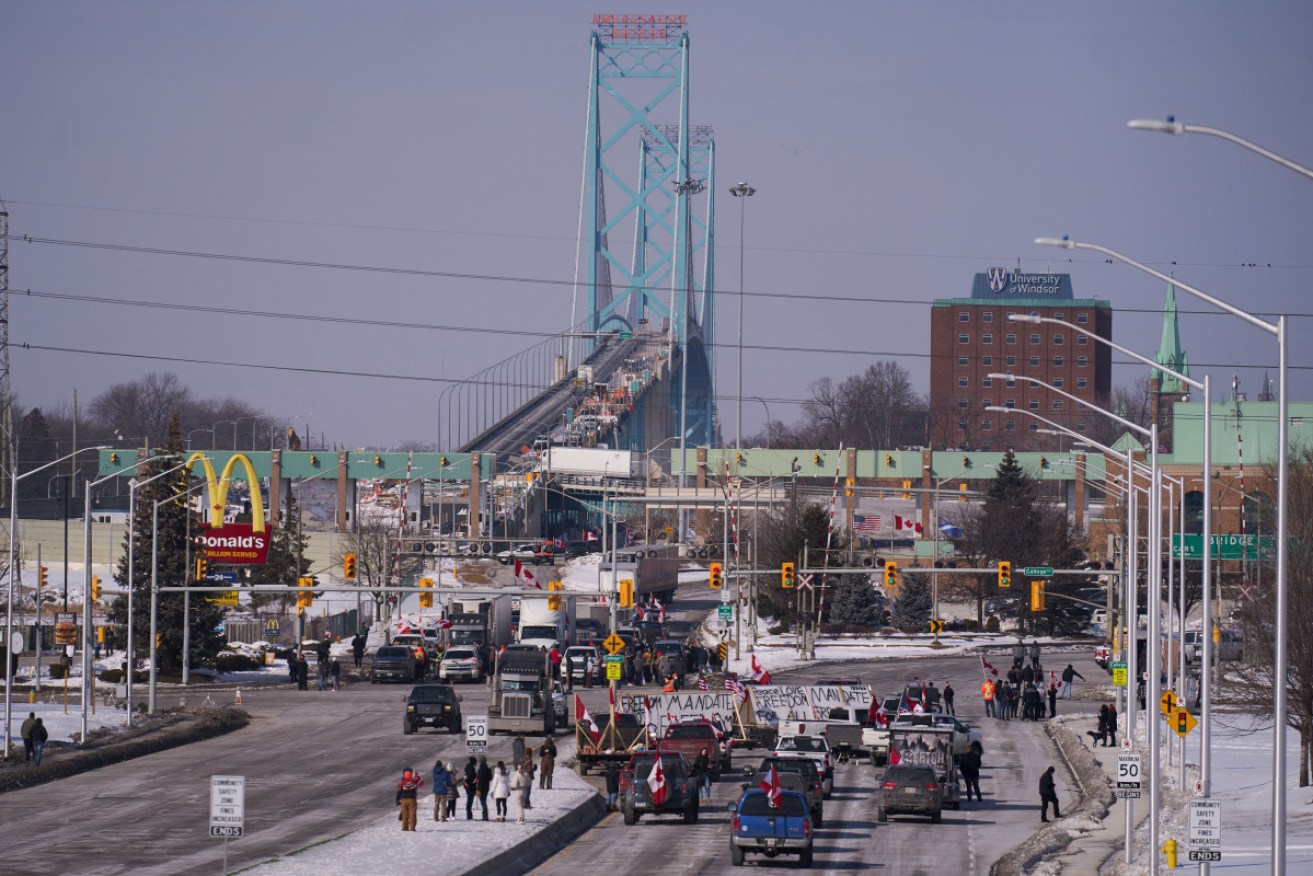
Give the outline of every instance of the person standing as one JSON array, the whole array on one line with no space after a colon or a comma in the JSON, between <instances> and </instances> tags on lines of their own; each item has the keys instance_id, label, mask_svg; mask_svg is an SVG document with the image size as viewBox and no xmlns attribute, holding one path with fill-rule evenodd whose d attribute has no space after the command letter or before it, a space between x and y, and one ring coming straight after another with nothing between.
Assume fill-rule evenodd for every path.
<instances>
[{"instance_id":1,"label":"person standing","mask_svg":"<svg viewBox=\"0 0 1313 876\"><path fill-rule=\"evenodd\" d=\"M941 692L935 685L933 681L929 681L925 694L926 702L925 707L928 712L939 712L941 704Z\"/></svg>"},{"instance_id":2,"label":"person standing","mask_svg":"<svg viewBox=\"0 0 1313 876\"><path fill-rule=\"evenodd\" d=\"M435 762L432 772L434 803L434 820L438 822L445 822L447 818L448 804L447 806L448 791L454 780L440 759Z\"/></svg>"},{"instance_id":3,"label":"person standing","mask_svg":"<svg viewBox=\"0 0 1313 876\"><path fill-rule=\"evenodd\" d=\"M619 789L619 765L613 760L608 762L606 770L605 778L607 798L607 811L612 812L617 811L617 805Z\"/></svg>"},{"instance_id":4,"label":"person standing","mask_svg":"<svg viewBox=\"0 0 1313 876\"><path fill-rule=\"evenodd\" d=\"M31 738L35 767L41 765L45 745L48 739L48 732L45 726L42 718L37 717L31 731Z\"/></svg>"},{"instance_id":5,"label":"person standing","mask_svg":"<svg viewBox=\"0 0 1313 876\"><path fill-rule=\"evenodd\" d=\"M567 652L564 662L565 666L565 688L567 692L573 692L573 687L574 667L577 661L577 654L572 654Z\"/></svg>"},{"instance_id":6,"label":"person standing","mask_svg":"<svg viewBox=\"0 0 1313 876\"><path fill-rule=\"evenodd\" d=\"M533 789L533 782L537 768L533 759L533 749L526 746L524 760L522 765L527 779L527 783L524 789L524 803L526 809L532 809L531 800L531 793Z\"/></svg>"},{"instance_id":7,"label":"person standing","mask_svg":"<svg viewBox=\"0 0 1313 876\"><path fill-rule=\"evenodd\" d=\"M462 787L466 797L466 820L473 820L473 805L477 795L478 787L476 760L475 756L470 756L465 766Z\"/></svg>"},{"instance_id":8,"label":"person standing","mask_svg":"<svg viewBox=\"0 0 1313 876\"><path fill-rule=\"evenodd\" d=\"M585 660L584 675L584 681L585 687L591 689L593 686L595 676L597 669L597 662L594 653L590 652L586 656Z\"/></svg>"},{"instance_id":9,"label":"person standing","mask_svg":"<svg viewBox=\"0 0 1313 876\"><path fill-rule=\"evenodd\" d=\"M539 766L540 770L539 785L540 790L553 789L553 783L554 761L557 751L554 741L549 736L540 748L540 755Z\"/></svg>"},{"instance_id":10,"label":"person standing","mask_svg":"<svg viewBox=\"0 0 1313 876\"><path fill-rule=\"evenodd\" d=\"M981 745L977 742L972 742L968 751L959 757L959 767L966 789L966 800L971 802L973 790L977 801L983 800L979 785L979 777L981 766Z\"/></svg>"},{"instance_id":11,"label":"person standing","mask_svg":"<svg viewBox=\"0 0 1313 876\"><path fill-rule=\"evenodd\" d=\"M477 792L482 811L482 820L489 821L488 804L488 798L490 793L493 776L492 769L488 766L486 756L480 755L478 759L479 763L476 774L477 780Z\"/></svg>"},{"instance_id":12,"label":"person standing","mask_svg":"<svg viewBox=\"0 0 1313 876\"><path fill-rule=\"evenodd\" d=\"M996 694L994 682L987 678L981 686L981 691L984 701L986 717L997 717L995 710L995 698Z\"/></svg>"},{"instance_id":13,"label":"person standing","mask_svg":"<svg viewBox=\"0 0 1313 876\"><path fill-rule=\"evenodd\" d=\"M362 668L363 660L366 644L366 640L364 636L358 633L352 640L352 648L354 667L357 671Z\"/></svg>"},{"instance_id":14,"label":"person standing","mask_svg":"<svg viewBox=\"0 0 1313 876\"><path fill-rule=\"evenodd\" d=\"M1107 733L1107 744L1112 747L1116 747L1116 738L1118 727L1118 715L1115 704L1108 704Z\"/></svg>"},{"instance_id":15,"label":"person standing","mask_svg":"<svg viewBox=\"0 0 1313 876\"><path fill-rule=\"evenodd\" d=\"M523 733L517 733L512 743L512 760L510 766L511 770L518 770L525 756L525 738Z\"/></svg>"},{"instance_id":16,"label":"person standing","mask_svg":"<svg viewBox=\"0 0 1313 876\"><path fill-rule=\"evenodd\" d=\"M507 801L510 795L510 780L504 762L499 761L493 773L490 791L495 803L495 821L501 823L506 822L507 810Z\"/></svg>"},{"instance_id":17,"label":"person standing","mask_svg":"<svg viewBox=\"0 0 1313 876\"><path fill-rule=\"evenodd\" d=\"M523 770L515 767L512 772L509 787L514 800L517 817L517 823L521 824L525 823L525 808L524 789L528 781Z\"/></svg>"},{"instance_id":18,"label":"person standing","mask_svg":"<svg viewBox=\"0 0 1313 876\"><path fill-rule=\"evenodd\" d=\"M338 658L333 658L330 663L329 667L332 689L335 693L340 691L340 682L341 666Z\"/></svg>"},{"instance_id":19,"label":"person standing","mask_svg":"<svg viewBox=\"0 0 1313 876\"><path fill-rule=\"evenodd\" d=\"M298 690L304 691L308 690L308 674L309 672L308 661L303 653L299 653L297 659L297 680Z\"/></svg>"},{"instance_id":20,"label":"person standing","mask_svg":"<svg viewBox=\"0 0 1313 876\"><path fill-rule=\"evenodd\" d=\"M942 691L942 695L944 704L945 712L951 716L955 716L955 711L954 702L955 692L950 682L946 681Z\"/></svg>"},{"instance_id":21,"label":"person standing","mask_svg":"<svg viewBox=\"0 0 1313 876\"><path fill-rule=\"evenodd\" d=\"M695 782L699 790L699 799L710 799L710 775L711 771L707 749L703 747L693 762L690 776Z\"/></svg>"},{"instance_id":22,"label":"person standing","mask_svg":"<svg viewBox=\"0 0 1313 876\"><path fill-rule=\"evenodd\" d=\"M1074 668L1072 664L1068 664L1061 674L1062 686L1062 695L1064 699L1070 699L1074 678L1078 678L1085 679Z\"/></svg>"},{"instance_id":23,"label":"person standing","mask_svg":"<svg viewBox=\"0 0 1313 876\"><path fill-rule=\"evenodd\" d=\"M457 813L459 780L455 763L453 762L447 765L447 770L449 778L447 787L446 806L446 818L443 820L455 820Z\"/></svg>"},{"instance_id":24,"label":"person standing","mask_svg":"<svg viewBox=\"0 0 1313 876\"><path fill-rule=\"evenodd\" d=\"M32 760L33 754L33 745L32 732L36 722L36 717L34 712L29 712L29 717L21 724L21 737L23 742L25 753L25 762Z\"/></svg>"},{"instance_id":25,"label":"person standing","mask_svg":"<svg viewBox=\"0 0 1313 876\"><path fill-rule=\"evenodd\" d=\"M1059 801L1057 796L1054 777L1055 767L1051 766L1042 774L1039 784L1039 790L1041 802L1041 822L1049 822L1047 815L1049 804L1053 806L1055 820L1062 817L1059 810Z\"/></svg>"},{"instance_id":26,"label":"person standing","mask_svg":"<svg viewBox=\"0 0 1313 876\"><path fill-rule=\"evenodd\" d=\"M1020 669L1025 660L1026 649L1022 638L1019 636L1015 645L1013 645L1011 650L1012 654L1012 665L1014 669Z\"/></svg>"},{"instance_id":27,"label":"person standing","mask_svg":"<svg viewBox=\"0 0 1313 876\"><path fill-rule=\"evenodd\" d=\"M1056 717L1056 705L1058 694L1058 684L1055 682L1051 682L1047 691L1049 710L1049 719Z\"/></svg>"},{"instance_id":28,"label":"person standing","mask_svg":"<svg viewBox=\"0 0 1313 876\"><path fill-rule=\"evenodd\" d=\"M1035 638L1031 644L1029 650L1031 665L1035 672L1041 671L1041 646Z\"/></svg>"},{"instance_id":29,"label":"person standing","mask_svg":"<svg viewBox=\"0 0 1313 876\"><path fill-rule=\"evenodd\" d=\"M1109 709L1107 703L1100 706L1098 718L1097 730L1093 731L1087 731L1087 735L1091 736L1092 740L1092 747L1099 745L1103 747L1107 747L1107 734L1109 718Z\"/></svg>"},{"instance_id":30,"label":"person standing","mask_svg":"<svg viewBox=\"0 0 1313 876\"><path fill-rule=\"evenodd\" d=\"M402 823L402 831L416 831L417 803L418 789L423 786L423 779L411 770L406 768L396 790L396 802L401 808L400 819Z\"/></svg>"}]
</instances>

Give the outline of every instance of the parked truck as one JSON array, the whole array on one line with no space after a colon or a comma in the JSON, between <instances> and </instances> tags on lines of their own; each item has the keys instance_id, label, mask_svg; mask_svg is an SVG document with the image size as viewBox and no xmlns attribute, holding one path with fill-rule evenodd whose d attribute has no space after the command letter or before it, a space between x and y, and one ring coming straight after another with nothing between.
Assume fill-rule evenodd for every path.
<instances>
[{"instance_id":1,"label":"parked truck","mask_svg":"<svg viewBox=\"0 0 1313 876\"><path fill-rule=\"evenodd\" d=\"M636 553L634 548L626 548L617 553L618 560L613 567L608 558L599 565L600 582L604 592L611 592L617 589L617 581L628 579L633 581L635 601L641 604L648 604L655 598L666 604L674 599L677 584L680 561L672 557L647 557L641 550Z\"/></svg>"},{"instance_id":2,"label":"parked truck","mask_svg":"<svg viewBox=\"0 0 1313 876\"><path fill-rule=\"evenodd\" d=\"M572 595L562 594L558 596L521 596L517 639L520 643L534 645L548 651L558 647L562 649L572 641L578 599ZM559 607L551 608L554 599Z\"/></svg>"},{"instance_id":3,"label":"parked truck","mask_svg":"<svg viewBox=\"0 0 1313 876\"><path fill-rule=\"evenodd\" d=\"M493 597L453 599L449 605L446 618L452 625L446 630L445 643L447 648L464 646L472 647L478 652L484 674L491 672L493 655L504 645L513 642L511 599L509 595Z\"/></svg>"},{"instance_id":4,"label":"parked truck","mask_svg":"<svg viewBox=\"0 0 1313 876\"><path fill-rule=\"evenodd\" d=\"M610 605L583 601L576 601L576 608L574 634L572 644L581 644L600 643L609 636Z\"/></svg>"},{"instance_id":5,"label":"parked truck","mask_svg":"<svg viewBox=\"0 0 1313 876\"><path fill-rule=\"evenodd\" d=\"M549 655L545 652L540 652L508 649L498 659L491 687L491 697L488 709L488 733L493 734L498 732L554 735L556 723L556 711L553 705L553 691Z\"/></svg>"},{"instance_id":6,"label":"parked truck","mask_svg":"<svg viewBox=\"0 0 1313 876\"><path fill-rule=\"evenodd\" d=\"M911 765L932 767L935 771L936 778L942 789L942 804L944 808L960 809L960 784L954 754L954 729L944 726L926 726L895 722L889 730L890 749L897 752L897 763ZM895 759L891 756L889 761L893 763Z\"/></svg>"},{"instance_id":7,"label":"parked truck","mask_svg":"<svg viewBox=\"0 0 1313 876\"><path fill-rule=\"evenodd\" d=\"M646 455L638 452L612 449L552 446L544 452L542 466L543 470L552 474L601 478L621 478L643 480L646 476Z\"/></svg>"}]
</instances>

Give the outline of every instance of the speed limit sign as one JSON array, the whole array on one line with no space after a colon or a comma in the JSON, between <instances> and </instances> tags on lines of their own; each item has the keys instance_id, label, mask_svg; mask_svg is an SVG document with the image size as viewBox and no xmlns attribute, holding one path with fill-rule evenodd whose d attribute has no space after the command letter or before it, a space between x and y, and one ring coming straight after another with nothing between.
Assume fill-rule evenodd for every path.
<instances>
[{"instance_id":1,"label":"speed limit sign","mask_svg":"<svg viewBox=\"0 0 1313 876\"><path fill-rule=\"evenodd\" d=\"M1117 771L1117 788L1140 788L1141 764L1139 752L1123 752L1118 754Z\"/></svg>"},{"instance_id":2,"label":"speed limit sign","mask_svg":"<svg viewBox=\"0 0 1313 876\"><path fill-rule=\"evenodd\" d=\"M487 745L488 715L467 716L466 725L467 749L472 754L479 754L486 753Z\"/></svg>"}]
</instances>

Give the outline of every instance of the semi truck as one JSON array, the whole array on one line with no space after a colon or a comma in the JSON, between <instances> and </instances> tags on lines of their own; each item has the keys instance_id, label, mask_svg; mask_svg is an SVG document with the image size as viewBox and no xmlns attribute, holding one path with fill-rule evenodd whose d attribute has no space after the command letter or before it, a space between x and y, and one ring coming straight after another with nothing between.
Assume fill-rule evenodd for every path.
<instances>
[{"instance_id":1,"label":"semi truck","mask_svg":"<svg viewBox=\"0 0 1313 876\"><path fill-rule=\"evenodd\" d=\"M667 604L674 599L677 586L680 561L672 557L648 557L641 551L635 553L632 547L617 552L618 560L613 566L608 558L599 565L600 584L604 592L614 592L618 586L616 582L627 579L633 581L635 601L641 604L649 604L654 597Z\"/></svg>"},{"instance_id":2,"label":"semi truck","mask_svg":"<svg viewBox=\"0 0 1313 876\"><path fill-rule=\"evenodd\" d=\"M585 601L577 601L576 608L574 635L572 644L600 643L609 636L610 605Z\"/></svg>"},{"instance_id":3,"label":"semi truck","mask_svg":"<svg viewBox=\"0 0 1313 876\"><path fill-rule=\"evenodd\" d=\"M459 646L472 646L478 650L484 665L485 672L491 672L491 658L501 647L514 641L512 633L512 598L508 595L492 597L453 599L449 605L446 619L453 625L446 631L446 647Z\"/></svg>"},{"instance_id":4,"label":"semi truck","mask_svg":"<svg viewBox=\"0 0 1313 876\"><path fill-rule=\"evenodd\" d=\"M576 596L563 594L552 596L525 596L520 598L520 611L517 635L519 643L535 645L548 652L555 647L563 648L572 641L577 605ZM553 599L559 607L552 609Z\"/></svg>"},{"instance_id":5,"label":"semi truck","mask_svg":"<svg viewBox=\"0 0 1313 876\"><path fill-rule=\"evenodd\" d=\"M600 448L589 448L552 446L543 453L542 469L553 474L599 478L620 478L643 480L646 476L646 455L638 452Z\"/></svg>"},{"instance_id":6,"label":"semi truck","mask_svg":"<svg viewBox=\"0 0 1313 876\"><path fill-rule=\"evenodd\" d=\"M935 771L936 778L942 789L943 808L960 809L960 783L954 753L954 731L951 727L915 725L896 721L889 730L890 748L898 756L890 755L889 762L932 767Z\"/></svg>"},{"instance_id":7,"label":"semi truck","mask_svg":"<svg viewBox=\"0 0 1313 876\"><path fill-rule=\"evenodd\" d=\"M508 649L498 659L491 687L491 697L488 709L488 733L493 734L499 732L553 735L556 727L556 712L553 706L552 685L549 655L544 652Z\"/></svg>"}]
</instances>

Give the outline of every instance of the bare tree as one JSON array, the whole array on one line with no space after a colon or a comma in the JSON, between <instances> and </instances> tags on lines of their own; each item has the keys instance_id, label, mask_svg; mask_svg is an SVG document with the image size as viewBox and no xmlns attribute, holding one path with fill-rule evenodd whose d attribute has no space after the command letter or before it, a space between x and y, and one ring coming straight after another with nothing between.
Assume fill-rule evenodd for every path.
<instances>
[{"instance_id":1,"label":"bare tree","mask_svg":"<svg viewBox=\"0 0 1313 876\"><path fill-rule=\"evenodd\" d=\"M375 616L386 622L390 622L392 605L398 601L381 588L407 582L408 578L416 577L422 568L422 559L414 554L398 553L398 531L396 523L384 517L361 518L357 529L346 534L338 543L338 551L334 557L334 563L340 568L345 554L353 552L356 556L357 576L356 585L368 592L375 605Z\"/></svg>"}]
</instances>

